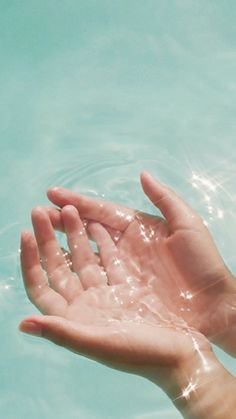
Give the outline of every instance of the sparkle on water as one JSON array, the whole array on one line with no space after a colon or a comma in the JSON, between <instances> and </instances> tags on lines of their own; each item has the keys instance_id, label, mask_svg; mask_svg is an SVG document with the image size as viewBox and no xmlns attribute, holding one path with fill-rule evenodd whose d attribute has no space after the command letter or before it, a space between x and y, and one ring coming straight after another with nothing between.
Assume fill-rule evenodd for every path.
<instances>
[{"instance_id":1,"label":"sparkle on water","mask_svg":"<svg viewBox=\"0 0 236 419\"><path fill-rule=\"evenodd\" d=\"M1 312L1 352L0 356L1 386L0 417L8 419L56 419L108 419L173 419L180 416L163 392L145 380L113 371L63 350L45 341L18 334L17 325L24 316L38 312L26 298L20 271L18 250L20 230L31 229L30 211L33 206L46 204L45 191L50 186L64 186L92 197L111 200L142 211L158 213L142 194L138 178L141 170L148 170L175 190L201 215L205 225L209 227L220 250L232 272L236 272L235 245L236 230L235 151L235 0L202 0L144 1L128 0L110 1L104 0L22 1L1 1L0 25L1 49L0 99L1 197L0 237L1 286L0 290ZM190 315L197 293L180 287L178 294L183 315ZM149 313L151 322L159 317L153 310L153 302L144 299L136 314L141 318ZM137 260L132 260L132 274L126 276L127 283L132 287L139 272ZM218 357L235 374L235 362L218 350ZM145 244L150 247L150 231L144 231ZM65 237L58 233L62 247L67 248ZM155 281L151 274L147 279L148 286L153 287ZM120 233L114 230L115 243L119 241ZM67 254L67 265L72 266ZM191 395L192 387L185 392ZM161 240L156 236L156 246Z\"/></svg>"}]
</instances>

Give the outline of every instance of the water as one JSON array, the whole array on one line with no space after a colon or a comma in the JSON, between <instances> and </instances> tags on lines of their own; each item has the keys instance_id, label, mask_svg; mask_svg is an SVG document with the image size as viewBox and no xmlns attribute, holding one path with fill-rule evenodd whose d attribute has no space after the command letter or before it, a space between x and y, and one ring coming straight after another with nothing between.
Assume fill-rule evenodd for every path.
<instances>
[{"instance_id":1,"label":"water","mask_svg":"<svg viewBox=\"0 0 236 419\"><path fill-rule=\"evenodd\" d=\"M46 203L45 190L51 185L61 185L96 196L101 196L142 210L154 212L153 208L141 192L138 177L140 170L147 169L177 190L205 219L227 264L236 273L234 248L236 227L235 216L235 34L234 30L235 8L233 1L228 2L227 7L221 2L163 1L128 2L90 1L71 1L60 2L20 2L1 2L1 69L0 73L1 95L0 101L1 161L1 218L0 222L1 276L0 291L2 344L0 362L1 416L7 419L76 418L91 419L111 418L143 419L180 417L164 394L153 385L143 379L114 371L35 338L18 334L17 325L22 318L37 311L26 299L22 284L18 259L19 235L21 230L30 227L30 211L33 206ZM221 360L231 372L236 373L235 360L217 350Z\"/></svg>"}]
</instances>

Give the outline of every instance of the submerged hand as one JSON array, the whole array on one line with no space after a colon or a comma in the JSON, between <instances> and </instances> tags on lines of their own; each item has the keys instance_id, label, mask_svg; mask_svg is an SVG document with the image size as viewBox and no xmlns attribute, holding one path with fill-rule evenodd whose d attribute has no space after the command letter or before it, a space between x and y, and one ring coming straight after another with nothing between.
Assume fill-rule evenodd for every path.
<instances>
[{"instance_id":1,"label":"submerged hand","mask_svg":"<svg viewBox=\"0 0 236 419\"><path fill-rule=\"evenodd\" d=\"M22 331L39 335L76 352L95 359L117 368L137 373L149 377L158 371L158 384L164 386L167 378L172 385L169 375L197 357L198 352L210 357L211 352L210 345L203 335L189 327L184 320L168 308L162 296L158 294L156 288L149 284L142 275L136 275L131 271L126 256L119 251L105 229L99 223L90 223L88 230L99 248L100 266L88 241L87 235L76 209L70 205L62 209L61 215L71 253L72 272L55 237L47 211L42 208L35 208L32 214L35 236L29 232L22 233L21 252L22 271L26 290L30 299L45 316L32 316L21 323L20 327Z\"/></svg>"},{"instance_id":2,"label":"submerged hand","mask_svg":"<svg viewBox=\"0 0 236 419\"><path fill-rule=\"evenodd\" d=\"M73 351L116 368L141 375L161 386L185 418L218 419L233 418L235 411L235 398L227 396L234 393L236 384L234 379L216 359L206 338L194 329L190 328L183 318L179 317L166 306L164 296L141 276L130 271L127 257L121 254L105 229L99 223L89 223L88 230L99 248L100 265L91 248L84 228L77 211L74 207L68 206L62 209L61 216L71 252L71 263L64 255L56 239L47 211L41 208L33 209L32 218L36 237L29 232L22 233L21 252L22 271L26 290L31 301L40 309L44 316L32 316L22 321L19 328L23 331L46 338ZM211 386L210 397L207 390ZM225 405L219 396L226 400ZM222 397L222 385L225 390Z\"/></svg>"},{"instance_id":3,"label":"submerged hand","mask_svg":"<svg viewBox=\"0 0 236 419\"><path fill-rule=\"evenodd\" d=\"M35 209L32 214L35 236L28 232L22 233L21 252L22 271L26 290L31 300L45 316L32 316L22 321L20 327L22 331L44 337L71 350L117 368L142 375L156 383L164 389L185 418L233 418L236 410L234 396L236 381L216 359L206 338L199 332L204 324L204 317L200 312L197 302L198 294L204 292L206 301L211 299L209 289L217 293L218 286L226 297L230 275L204 226L200 228L200 219L172 192L144 176L142 180L144 189L153 201L158 201L158 206L165 216L166 220L107 203L95 201L85 197L79 197L67 191L51 191L54 201L77 200L77 208L81 207L82 217L88 220L87 231L98 247L98 256L94 254L89 244L86 232L76 209L68 205L59 213L55 210ZM212 277L203 264L205 279L209 281L208 287L198 289L186 272L201 273L197 265L187 264L187 272L179 256L189 249L190 253L197 250L197 239L194 246L188 246L188 240L184 239L185 231L190 233L192 228L192 236L204 238L211 246L210 256L222 272L218 282L210 281ZM65 257L55 237L51 221L55 227L66 232L72 260ZM201 320L199 330L192 328L197 318ZM197 221L200 229L191 227L191 219ZM178 204L174 215L173 204ZM174 218L182 213L185 217ZM165 196L160 196L161 188ZM174 241L178 247L173 249ZM157 194L159 186L159 202Z\"/></svg>"},{"instance_id":4,"label":"submerged hand","mask_svg":"<svg viewBox=\"0 0 236 419\"><path fill-rule=\"evenodd\" d=\"M139 277L146 286L150 286L154 293L164 304L166 308L211 339L233 354L236 354L236 289L232 274L228 270L201 218L180 198L171 189L155 181L150 175L143 173L141 180L144 191L151 200L161 211L165 218L158 217L146 214L108 202L98 200L79 195L64 189L57 188L49 190L48 195L52 202L61 207L68 204L74 205L79 211L83 218L101 223L111 235L118 250L121 258L125 258L127 268L132 276ZM48 212L55 228L63 230L60 213L53 209Z\"/></svg>"}]
</instances>

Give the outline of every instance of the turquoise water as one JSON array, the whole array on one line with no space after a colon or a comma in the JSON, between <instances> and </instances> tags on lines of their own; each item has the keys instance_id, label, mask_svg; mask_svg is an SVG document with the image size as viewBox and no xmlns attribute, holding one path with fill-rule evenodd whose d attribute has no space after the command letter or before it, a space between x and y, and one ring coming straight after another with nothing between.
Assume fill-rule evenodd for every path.
<instances>
[{"instance_id":1,"label":"turquoise water","mask_svg":"<svg viewBox=\"0 0 236 419\"><path fill-rule=\"evenodd\" d=\"M98 195L145 210L154 211L141 192L137 176L142 169L148 169L156 176L173 187L204 217L229 267L236 273L235 246L236 227L235 212L235 162L236 66L235 3L229 0L226 4L219 0L132 1L82 0L8 2L0 0L0 149L1 153L0 282L1 331L0 362L0 416L7 419L73 419L130 419L179 418L178 414L164 394L152 384L140 378L114 371L35 338L20 334L17 329L18 322L25 316L36 312L25 296L22 284L18 259L19 235L21 230L30 227L30 211L33 206L46 203L45 190L51 185L62 185L94 195ZM226 367L236 374L235 361L221 352L216 351Z\"/></svg>"}]
</instances>

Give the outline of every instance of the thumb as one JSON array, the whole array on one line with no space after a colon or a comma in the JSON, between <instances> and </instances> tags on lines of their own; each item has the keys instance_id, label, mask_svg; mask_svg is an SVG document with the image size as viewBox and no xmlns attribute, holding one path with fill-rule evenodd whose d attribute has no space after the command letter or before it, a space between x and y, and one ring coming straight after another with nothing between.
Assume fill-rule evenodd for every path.
<instances>
[{"instance_id":1,"label":"thumb","mask_svg":"<svg viewBox=\"0 0 236 419\"><path fill-rule=\"evenodd\" d=\"M116 339L111 334L109 327L96 327L80 325L58 316L43 316L31 316L23 320L19 325L19 330L30 335L39 336L51 341L56 344L91 359L107 363L108 359L113 359L116 352L113 347L116 346Z\"/></svg>"},{"instance_id":2,"label":"thumb","mask_svg":"<svg viewBox=\"0 0 236 419\"><path fill-rule=\"evenodd\" d=\"M196 222L198 216L176 193L171 189L167 186L154 179L148 172L142 172L140 177L143 190L156 207L160 210L167 221L172 232L180 228L192 227L193 221Z\"/></svg>"},{"instance_id":3,"label":"thumb","mask_svg":"<svg viewBox=\"0 0 236 419\"><path fill-rule=\"evenodd\" d=\"M72 322L68 320L61 317L55 316L48 316L31 316L23 320L19 325L19 330L25 333L45 338L53 342L58 345L62 346L75 352L83 354L87 354L93 352L95 344L96 333L91 333L86 327L82 326L78 326Z\"/></svg>"}]
</instances>

